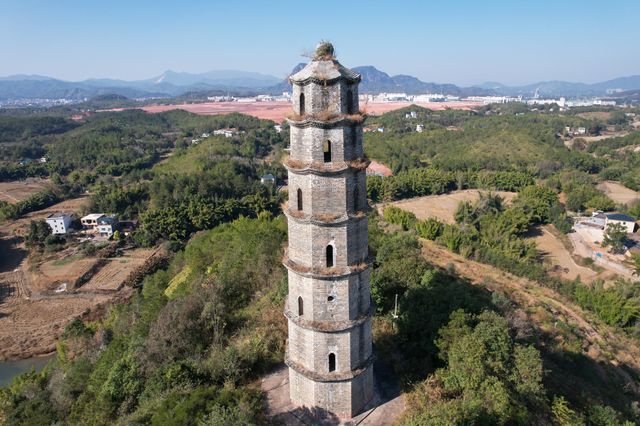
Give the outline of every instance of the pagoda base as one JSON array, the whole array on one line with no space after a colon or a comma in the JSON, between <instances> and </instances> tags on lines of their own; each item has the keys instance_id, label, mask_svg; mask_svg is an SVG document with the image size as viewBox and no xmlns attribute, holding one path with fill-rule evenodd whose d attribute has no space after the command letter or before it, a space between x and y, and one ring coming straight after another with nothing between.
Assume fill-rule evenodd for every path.
<instances>
[{"instance_id":1,"label":"pagoda base","mask_svg":"<svg viewBox=\"0 0 640 426\"><path fill-rule=\"evenodd\" d=\"M290 394L294 405L305 407L311 407L329 412L342 419L349 419L360 413L373 396L373 369L370 365L360 374L349 380L332 382L328 381L315 381L298 372L294 368L289 368L289 380Z\"/></svg>"},{"instance_id":2,"label":"pagoda base","mask_svg":"<svg viewBox=\"0 0 640 426\"><path fill-rule=\"evenodd\" d=\"M265 410L269 419L287 426L310 425L344 425L379 426L392 425L397 418L404 410L404 397L400 393L398 385L392 370L381 362L375 361L373 371L373 378L374 384L372 398L355 417L345 418L316 406L303 406L294 404L290 398L289 368L283 364L262 379L262 389L265 395Z\"/></svg>"}]
</instances>

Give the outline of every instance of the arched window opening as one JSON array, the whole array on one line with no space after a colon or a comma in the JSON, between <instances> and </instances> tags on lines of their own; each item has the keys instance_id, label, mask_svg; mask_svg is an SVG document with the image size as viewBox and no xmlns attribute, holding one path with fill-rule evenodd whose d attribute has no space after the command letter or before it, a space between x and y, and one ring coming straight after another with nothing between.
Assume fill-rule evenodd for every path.
<instances>
[{"instance_id":1,"label":"arched window opening","mask_svg":"<svg viewBox=\"0 0 640 426\"><path fill-rule=\"evenodd\" d=\"M302 297L298 297L298 314L299 316L303 316L304 312L303 300Z\"/></svg>"},{"instance_id":2,"label":"arched window opening","mask_svg":"<svg viewBox=\"0 0 640 426\"><path fill-rule=\"evenodd\" d=\"M327 301L330 302L334 301L335 299L335 297L331 295L327 297Z\"/></svg>"},{"instance_id":3,"label":"arched window opening","mask_svg":"<svg viewBox=\"0 0 640 426\"><path fill-rule=\"evenodd\" d=\"M303 209L303 198L302 191L299 187L297 190L297 209L298 211L302 211Z\"/></svg>"},{"instance_id":4,"label":"arched window opening","mask_svg":"<svg viewBox=\"0 0 640 426\"><path fill-rule=\"evenodd\" d=\"M356 126L352 126L351 129L351 142L352 146L356 146L357 140L357 130Z\"/></svg>"},{"instance_id":5,"label":"arched window opening","mask_svg":"<svg viewBox=\"0 0 640 426\"><path fill-rule=\"evenodd\" d=\"M329 372L332 372L336 370L336 357L334 353L330 353L328 357L329 365Z\"/></svg>"},{"instance_id":6,"label":"arched window opening","mask_svg":"<svg viewBox=\"0 0 640 426\"><path fill-rule=\"evenodd\" d=\"M299 103L299 107L300 115L304 115L305 113L305 97L303 93L300 94Z\"/></svg>"},{"instance_id":7,"label":"arched window opening","mask_svg":"<svg viewBox=\"0 0 640 426\"><path fill-rule=\"evenodd\" d=\"M354 113L353 96L353 92L350 90L348 90L347 93L347 112L348 114L352 114Z\"/></svg>"},{"instance_id":8,"label":"arched window opening","mask_svg":"<svg viewBox=\"0 0 640 426\"><path fill-rule=\"evenodd\" d=\"M331 244L326 247L326 265L329 269L330 268L334 266L334 248Z\"/></svg>"},{"instance_id":9,"label":"arched window opening","mask_svg":"<svg viewBox=\"0 0 640 426\"><path fill-rule=\"evenodd\" d=\"M327 163L327 162L331 162L331 142L330 140L326 140L323 145L324 162Z\"/></svg>"}]
</instances>

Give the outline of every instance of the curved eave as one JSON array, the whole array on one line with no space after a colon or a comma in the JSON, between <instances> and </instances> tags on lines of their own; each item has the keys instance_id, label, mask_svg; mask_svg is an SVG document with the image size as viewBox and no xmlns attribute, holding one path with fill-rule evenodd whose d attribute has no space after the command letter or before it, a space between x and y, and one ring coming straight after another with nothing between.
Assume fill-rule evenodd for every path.
<instances>
[{"instance_id":1,"label":"curved eave","mask_svg":"<svg viewBox=\"0 0 640 426\"><path fill-rule=\"evenodd\" d=\"M369 368L372 366L375 357L372 355L359 367L351 371L343 372L321 373L310 370L289 358L288 347L285 356L285 364L300 374L316 382L339 382L350 381L364 373Z\"/></svg>"},{"instance_id":2,"label":"curved eave","mask_svg":"<svg viewBox=\"0 0 640 426\"><path fill-rule=\"evenodd\" d=\"M320 270L303 267L285 256L282 262L283 266L289 270L301 276L314 279L333 280L343 279L355 275L359 274L367 269L372 265L374 258L370 255L362 264L354 265L349 265L349 267L343 268L333 268Z\"/></svg>"},{"instance_id":3,"label":"curved eave","mask_svg":"<svg viewBox=\"0 0 640 426\"><path fill-rule=\"evenodd\" d=\"M350 222L354 223L365 219L368 217L364 213L356 215L347 213L330 220L323 220L317 217L311 215L297 216L294 215L289 211L285 209L283 212L287 218L292 220L300 224L308 224L325 227L338 227Z\"/></svg>"},{"instance_id":4,"label":"curved eave","mask_svg":"<svg viewBox=\"0 0 640 426\"><path fill-rule=\"evenodd\" d=\"M338 321L311 321L303 319L293 313L285 306L284 314L287 319L297 326L309 330L327 333L340 333L357 327L371 319L372 309L370 308L368 313L360 316L354 320Z\"/></svg>"},{"instance_id":5,"label":"curved eave","mask_svg":"<svg viewBox=\"0 0 640 426\"><path fill-rule=\"evenodd\" d=\"M289 161L285 160L283 163L284 167L290 172L300 175L314 174L315 175L337 175L342 174L348 171L353 172L365 171L371 162L368 158L359 158L350 162L328 163L333 166L325 166L324 163L305 163L299 166L293 164Z\"/></svg>"},{"instance_id":6,"label":"curved eave","mask_svg":"<svg viewBox=\"0 0 640 426\"><path fill-rule=\"evenodd\" d=\"M325 86L329 85L333 85L341 81L345 81L349 84L353 84L361 82L361 77L358 73L356 77L350 77L343 75L328 79L326 79L314 76L310 76L303 79L294 79L292 76L288 78L289 83L293 85L301 86L302 87L311 84L315 84Z\"/></svg>"},{"instance_id":7,"label":"curved eave","mask_svg":"<svg viewBox=\"0 0 640 426\"><path fill-rule=\"evenodd\" d=\"M290 172L301 175L313 174L316 175L340 175L352 169L345 163L342 162L343 166L333 168L329 168L315 167L311 165L306 165L303 167L295 167L285 163L283 163L284 167Z\"/></svg>"},{"instance_id":8,"label":"curved eave","mask_svg":"<svg viewBox=\"0 0 640 426\"><path fill-rule=\"evenodd\" d=\"M289 118L285 118L289 125L298 128L304 128L313 127L325 129L330 129L342 126L351 126L363 124L366 119L367 118L363 115L357 119L351 118L347 115L341 115L328 120L322 120L311 116L307 116L300 120Z\"/></svg>"}]
</instances>

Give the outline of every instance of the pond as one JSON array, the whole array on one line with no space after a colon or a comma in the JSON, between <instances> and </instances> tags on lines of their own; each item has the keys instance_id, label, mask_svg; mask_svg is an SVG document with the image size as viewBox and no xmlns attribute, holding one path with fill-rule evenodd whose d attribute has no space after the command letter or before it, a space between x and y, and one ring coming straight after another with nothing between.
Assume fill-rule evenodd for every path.
<instances>
[{"instance_id":1,"label":"pond","mask_svg":"<svg viewBox=\"0 0 640 426\"><path fill-rule=\"evenodd\" d=\"M23 360L13 361L4 361L0 362L0 387L8 386L14 378L20 374L28 371L33 367L37 371L41 370L55 355L49 355L44 357L36 357Z\"/></svg>"}]
</instances>

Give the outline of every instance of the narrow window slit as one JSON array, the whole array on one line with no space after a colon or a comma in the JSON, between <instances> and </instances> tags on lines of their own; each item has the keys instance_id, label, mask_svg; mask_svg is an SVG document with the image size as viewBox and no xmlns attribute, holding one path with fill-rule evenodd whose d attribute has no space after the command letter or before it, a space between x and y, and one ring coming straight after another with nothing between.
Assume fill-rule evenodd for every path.
<instances>
[{"instance_id":1,"label":"narrow window slit","mask_svg":"<svg viewBox=\"0 0 640 426\"><path fill-rule=\"evenodd\" d=\"M336 357L334 353L330 353L328 358L329 364L329 372L334 372L336 369Z\"/></svg>"}]
</instances>

